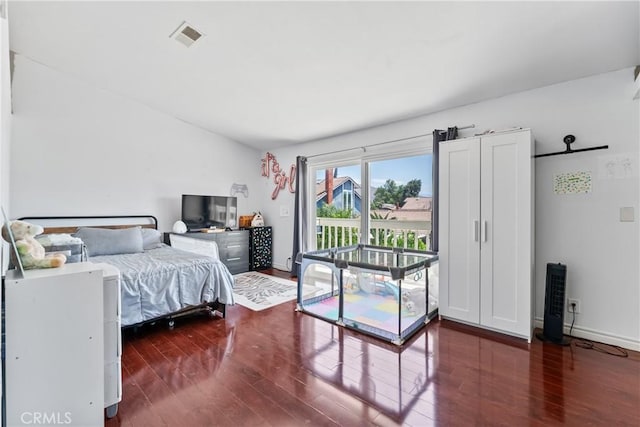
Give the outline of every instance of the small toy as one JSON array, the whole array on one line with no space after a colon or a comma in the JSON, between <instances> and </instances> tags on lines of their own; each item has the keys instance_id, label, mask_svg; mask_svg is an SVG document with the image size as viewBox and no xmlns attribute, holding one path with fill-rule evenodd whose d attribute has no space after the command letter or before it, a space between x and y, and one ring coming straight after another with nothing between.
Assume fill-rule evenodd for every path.
<instances>
[{"instance_id":1,"label":"small toy","mask_svg":"<svg viewBox=\"0 0 640 427\"><path fill-rule=\"evenodd\" d=\"M15 243L16 250L19 256L23 269L53 268L62 266L66 261L66 256L63 254L45 254L45 248L33 237L43 233L44 229L41 226L18 220L10 221L10 227ZM2 228L2 236L7 242L11 243L11 239L5 223ZM11 251L11 259L14 266L19 264L14 251Z\"/></svg>"},{"instance_id":2,"label":"small toy","mask_svg":"<svg viewBox=\"0 0 640 427\"><path fill-rule=\"evenodd\" d=\"M343 288L345 294L355 294L359 292L360 292L360 288L354 276L347 276L344 286L344 290Z\"/></svg>"},{"instance_id":3,"label":"small toy","mask_svg":"<svg viewBox=\"0 0 640 427\"><path fill-rule=\"evenodd\" d=\"M377 275L370 273L360 272L362 273L358 273L358 281L357 281L359 288L366 293L386 296L387 295L393 295L397 300L399 297L399 290L396 284L385 280L385 276Z\"/></svg>"},{"instance_id":4,"label":"small toy","mask_svg":"<svg viewBox=\"0 0 640 427\"><path fill-rule=\"evenodd\" d=\"M264 226L264 220L260 212L259 212L255 214L254 215L251 222L251 226L254 227L260 227Z\"/></svg>"},{"instance_id":5,"label":"small toy","mask_svg":"<svg viewBox=\"0 0 640 427\"><path fill-rule=\"evenodd\" d=\"M426 311L426 291L423 289L412 289L408 290L402 290L402 303L409 314L414 315Z\"/></svg>"}]
</instances>

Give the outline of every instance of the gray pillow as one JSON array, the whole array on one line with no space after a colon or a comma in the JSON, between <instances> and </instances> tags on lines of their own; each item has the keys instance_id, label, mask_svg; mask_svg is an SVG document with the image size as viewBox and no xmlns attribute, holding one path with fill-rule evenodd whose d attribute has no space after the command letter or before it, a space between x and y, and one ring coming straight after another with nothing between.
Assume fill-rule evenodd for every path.
<instances>
[{"instance_id":1,"label":"gray pillow","mask_svg":"<svg viewBox=\"0 0 640 427\"><path fill-rule=\"evenodd\" d=\"M141 228L142 237L143 241L143 249L146 250L158 248L162 247L163 245L161 232L155 229L145 228Z\"/></svg>"},{"instance_id":2,"label":"gray pillow","mask_svg":"<svg viewBox=\"0 0 640 427\"><path fill-rule=\"evenodd\" d=\"M87 228L81 228L73 235L83 240L89 256L109 255L133 253L143 252L143 243L142 234L139 228L115 229L106 229L85 227Z\"/></svg>"}]
</instances>

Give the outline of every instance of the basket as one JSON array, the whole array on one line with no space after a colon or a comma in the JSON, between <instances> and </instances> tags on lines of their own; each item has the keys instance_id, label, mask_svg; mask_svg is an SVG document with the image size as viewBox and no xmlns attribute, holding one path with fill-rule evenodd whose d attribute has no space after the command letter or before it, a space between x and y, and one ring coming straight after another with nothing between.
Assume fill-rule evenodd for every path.
<instances>
[{"instance_id":1,"label":"basket","mask_svg":"<svg viewBox=\"0 0 640 427\"><path fill-rule=\"evenodd\" d=\"M241 215L239 218L239 227L242 228L247 228L251 227L251 223L253 218L253 215Z\"/></svg>"}]
</instances>

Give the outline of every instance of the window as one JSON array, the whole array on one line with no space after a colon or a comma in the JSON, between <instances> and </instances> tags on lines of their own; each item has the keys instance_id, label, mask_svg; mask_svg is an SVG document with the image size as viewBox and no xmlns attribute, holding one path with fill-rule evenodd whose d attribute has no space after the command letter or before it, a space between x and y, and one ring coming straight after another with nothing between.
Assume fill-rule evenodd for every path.
<instances>
[{"instance_id":1,"label":"window","mask_svg":"<svg viewBox=\"0 0 640 427\"><path fill-rule=\"evenodd\" d=\"M370 237L370 243L379 246L399 247L426 250L430 247L432 207L432 197L431 154L424 154L369 162L371 192L369 200L370 214L368 233Z\"/></svg>"},{"instance_id":2,"label":"window","mask_svg":"<svg viewBox=\"0 0 640 427\"><path fill-rule=\"evenodd\" d=\"M353 210L352 190L350 190L344 189L342 193L343 197L343 209L348 210Z\"/></svg>"},{"instance_id":3,"label":"window","mask_svg":"<svg viewBox=\"0 0 640 427\"><path fill-rule=\"evenodd\" d=\"M315 206L311 210L314 215L311 222L316 224L317 233L310 247L316 249L350 245L361 243L382 246L429 250L431 241L432 197L432 157L429 146L417 152L411 153L392 153L359 159L357 163L323 163L310 166L316 178Z\"/></svg>"}]
</instances>

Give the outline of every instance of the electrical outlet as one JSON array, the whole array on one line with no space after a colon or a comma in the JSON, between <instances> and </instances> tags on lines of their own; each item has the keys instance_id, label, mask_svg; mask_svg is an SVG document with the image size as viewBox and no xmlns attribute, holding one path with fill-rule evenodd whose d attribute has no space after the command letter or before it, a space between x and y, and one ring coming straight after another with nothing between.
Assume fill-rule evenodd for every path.
<instances>
[{"instance_id":1,"label":"electrical outlet","mask_svg":"<svg viewBox=\"0 0 640 427\"><path fill-rule=\"evenodd\" d=\"M575 299L569 298L567 300L567 310L568 312L577 314L581 313L581 303L579 299ZM574 308L574 303L575 305L575 311Z\"/></svg>"}]
</instances>

